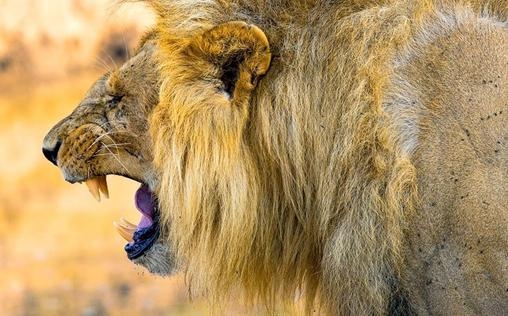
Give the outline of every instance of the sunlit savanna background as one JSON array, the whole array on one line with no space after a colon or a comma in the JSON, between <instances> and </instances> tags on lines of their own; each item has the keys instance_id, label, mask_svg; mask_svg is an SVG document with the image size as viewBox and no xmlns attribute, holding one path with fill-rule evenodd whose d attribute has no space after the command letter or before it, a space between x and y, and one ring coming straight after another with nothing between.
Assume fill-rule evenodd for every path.
<instances>
[{"instance_id":1,"label":"sunlit savanna background","mask_svg":"<svg viewBox=\"0 0 508 316\"><path fill-rule=\"evenodd\" d=\"M112 0L0 0L0 267L0 315L204 315L209 314L200 302L189 305L182 276L164 279L151 275L127 261L123 250L124 242L113 229L112 222L123 216L135 223L139 217L134 207L133 196L138 185L125 179L113 177L109 179L111 199L97 204L84 185L72 185L64 182L59 170L44 159L41 153L42 139L51 126L70 112L77 104L88 88L98 76L126 59L144 30L153 23L153 16L141 3L115 7Z\"/></svg>"}]
</instances>

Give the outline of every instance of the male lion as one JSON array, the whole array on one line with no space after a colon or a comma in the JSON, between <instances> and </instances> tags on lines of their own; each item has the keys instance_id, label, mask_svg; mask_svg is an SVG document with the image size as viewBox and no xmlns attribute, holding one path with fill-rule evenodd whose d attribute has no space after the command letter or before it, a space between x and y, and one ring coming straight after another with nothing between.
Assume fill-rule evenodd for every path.
<instances>
[{"instance_id":1,"label":"male lion","mask_svg":"<svg viewBox=\"0 0 508 316\"><path fill-rule=\"evenodd\" d=\"M135 201L143 217L137 226L121 220L117 225L120 233L129 240L126 250L130 259L162 275L185 270L192 294L205 294L217 302L239 292L246 301L261 301L272 311L277 304L303 296L308 312L348 315L395 314L508 315L508 3L504 1L404 0L289 1L147 0L158 14L158 23L142 42L135 56L121 67L99 79L73 113L55 126L44 139L43 154L61 169L67 182L87 182L96 198L107 192L106 175L121 175L141 182Z\"/></svg>"}]
</instances>

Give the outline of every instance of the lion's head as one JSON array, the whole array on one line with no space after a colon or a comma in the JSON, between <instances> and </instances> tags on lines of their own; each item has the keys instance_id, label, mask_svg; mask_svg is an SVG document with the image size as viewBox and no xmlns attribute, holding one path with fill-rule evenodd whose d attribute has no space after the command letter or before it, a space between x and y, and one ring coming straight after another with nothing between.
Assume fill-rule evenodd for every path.
<instances>
[{"instance_id":1,"label":"lion's head","mask_svg":"<svg viewBox=\"0 0 508 316\"><path fill-rule=\"evenodd\" d=\"M168 133L181 133L183 137L198 137L205 141L207 136L219 137L212 146L227 146L223 149L238 151L238 138L247 121L251 92L268 69L271 55L267 38L258 27L243 22L228 22L195 36L179 50L173 50L178 61L168 69L177 80L163 81L160 77L160 66L157 62L158 45L155 32L148 33L132 58L116 70L107 73L96 81L73 112L53 127L44 139L43 150L45 157L60 168L66 181L73 183L86 183L93 196L100 201L101 197L109 195L106 177L111 174L126 177L141 183L135 195L136 208L143 214L139 224L135 225L122 219L114 223L120 234L129 241L125 248L129 259L145 267L151 272L163 275L171 274L175 269L176 261L171 245L163 236L168 236L170 223L175 214L161 212L159 204L177 202L161 202L165 196L167 161L164 157L168 149L156 143ZM185 92L171 98L181 98L182 103L174 120L165 117L168 113L163 106L158 107L160 84L169 87L163 91L174 93ZM180 123L191 124L194 131L184 131L185 126L171 126ZM215 130L207 131L207 125ZM171 168L182 168L180 164ZM216 131L224 134L215 136ZM185 152L172 152L179 155ZM168 122L157 122L162 119Z\"/></svg>"},{"instance_id":2,"label":"lion's head","mask_svg":"<svg viewBox=\"0 0 508 316\"><path fill-rule=\"evenodd\" d=\"M159 81L160 77L155 58L156 44L151 33L145 38L133 57L121 67L106 74L97 80L74 111L67 117L54 126L44 139L43 152L47 159L60 168L66 181L72 183L85 182L96 199L100 200L101 195L109 196L106 175L120 175L134 180L142 184L135 195L136 206L143 216L137 225L121 220L115 223L120 234L130 242L125 249L129 258L137 263L145 265L150 271L164 275L172 272L174 268L174 260L168 246L163 245L159 238L161 232L159 226L160 216L156 199L152 192L156 182L156 173L153 167L153 157L151 139L149 133L149 116L158 102Z\"/></svg>"}]
</instances>

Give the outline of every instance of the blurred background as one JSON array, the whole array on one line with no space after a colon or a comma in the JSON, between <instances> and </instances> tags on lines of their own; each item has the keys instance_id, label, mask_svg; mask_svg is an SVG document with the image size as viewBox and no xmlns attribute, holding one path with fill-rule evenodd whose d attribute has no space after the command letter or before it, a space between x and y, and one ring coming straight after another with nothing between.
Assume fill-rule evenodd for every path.
<instances>
[{"instance_id":1,"label":"blurred background","mask_svg":"<svg viewBox=\"0 0 508 316\"><path fill-rule=\"evenodd\" d=\"M71 112L98 76L126 59L147 26L153 24L154 18L142 4L130 4L119 7L111 0L0 0L0 165L0 315L208 315L200 302L189 304L182 276L163 279L149 274L128 261L123 250L124 242L112 227L112 222L123 216L135 223L140 218L134 207L133 197L138 185L123 178L109 177L111 199L99 203L94 200L84 185L72 185L64 182L59 170L46 161L41 152L42 139L48 130L59 120Z\"/></svg>"}]
</instances>

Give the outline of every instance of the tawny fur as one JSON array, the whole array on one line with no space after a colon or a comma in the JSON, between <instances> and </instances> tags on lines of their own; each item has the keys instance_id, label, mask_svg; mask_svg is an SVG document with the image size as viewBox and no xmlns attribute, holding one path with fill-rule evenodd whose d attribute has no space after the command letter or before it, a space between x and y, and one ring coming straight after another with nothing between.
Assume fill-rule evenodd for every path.
<instances>
[{"instance_id":1,"label":"tawny fur","mask_svg":"<svg viewBox=\"0 0 508 316\"><path fill-rule=\"evenodd\" d=\"M487 130L467 129L483 136L466 149L453 143L443 149L435 143L449 144L462 129L446 120L457 112L468 111L462 98L477 98L479 110L504 106L507 90L490 95L477 88L474 82L457 80L458 66L446 68L455 61L470 73L476 73L500 68L499 85L508 83L505 54L495 43L506 45L508 6L506 1L453 0L391 1L292 1L146 0L160 16L152 34L157 43L157 69L144 67L149 74L160 74L159 104L147 106L154 169L148 176L156 187L168 249L162 249L186 271L191 293L208 296L216 304L240 293L247 302L262 302L270 309L303 295L308 313L314 310L328 314L361 315L416 311L420 313L475 313L501 314L508 310L506 292L506 234L502 228L506 220L506 178L490 184L485 173L505 174L507 156L488 156L491 167L481 169L486 186L472 189L478 197L495 191L500 202L488 202L500 224L485 227L477 217L478 232L488 244L490 262L485 262L475 254L462 253L449 239L473 238L457 229L447 230L443 216L457 203L450 191L450 185L439 181L441 164L448 163L459 170L465 163L455 156L466 156L484 140L505 134L501 122ZM435 255L444 244L473 264L464 272L447 267ZM221 80L224 63L233 56L239 67L235 88L230 94ZM462 56L483 56L476 46L485 45L493 52L486 61L469 64ZM472 202L463 209L474 217L476 206ZM435 208L432 201L438 198L446 199ZM477 289L470 283L479 281L486 286ZM463 49L462 45L469 41L478 45ZM468 121L460 114L453 122ZM431 223L434 217L442 219L438 224ZM440 83L443 77L456 79ZM453 93L460 86L460 98ZM442 123L440 113L448 114ZM448 134L436 128L449 129Z\"/></svg>"}]
</instances>

